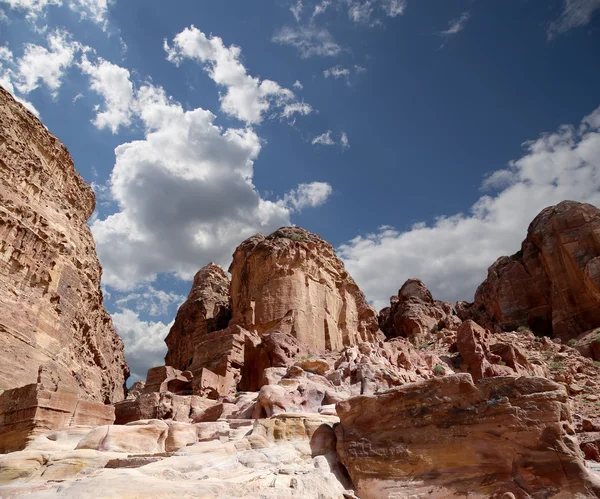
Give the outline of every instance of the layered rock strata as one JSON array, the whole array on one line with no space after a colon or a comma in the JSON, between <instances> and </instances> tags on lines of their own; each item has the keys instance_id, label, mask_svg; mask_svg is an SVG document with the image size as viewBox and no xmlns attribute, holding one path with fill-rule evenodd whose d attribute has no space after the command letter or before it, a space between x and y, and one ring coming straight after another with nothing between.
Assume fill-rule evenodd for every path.
<instances>
[{"instance_id":1,"label":"layered rock strata","mask_svg":"<svg viewBox=\"0 0 600 499\"><path fill-rule=\"evenodd\" d=\"M277 326L285 332L289 332L302 344L310 348L335 350L364 341L373 341L378 330L377 315L343 265L332 246L316 235L297 227L284 227L268 236L256 235L246 240L236 249L229 271L232 276L230 291L232 302L232 322L261 334Z\"/></svg>"},{"instance_id":2,"label":"layered rock strata","mask_svg":"<svg viewBox=\"0 0 600 499\"><path fill-rule=\"evenodd\" d=\"M95 208L94 194L75 169L66 147L45 128L43 124L0 87L0 311L0 389L10 389L36 382L39 365L52 361L56 363L63 385L71 390L78 390L82 398L109 403L123 398L125 381L130 372L123 356L123 343L114 330L112 322L104 307L100 288L101 268L96 255L92 234L86 223Z\"/></svg>"},{"instance_id":3,"label":"layered rock strata","mask_svg":"<svg viewBox=\"0 0 600 499\"><path fill-rule=\"evenodd\" d=\"M469 497L516 497L597 497L600 493L600 482L584 466L572 426L567 394L563 386L539 377L499 377L486 379L475 386L467 373L428 380L392 389L376 396L361 396L338 403L337 408L341 423L337 431L339 456L349 473L361 499L412 496L416 497L443 498L463 494Z\"/></svg>"},{"instance_id":4,"label":"layered rock strata","mask_svg":"<svg viewBox=\"0 0 600 499\"><path fill-rule=\"evenodd\" d=\"M566 341L586 331L600 326L600 210L594 206L572 201L565 201L543 210L531 223L520 251L511 257L501 257L488 269L488 278L478 287L474 303L469 310L469 316L482 325L488 327L496 326L507 331L526 326L539 334L553 335Z\"/></svg>"},{"instance_id":5,"label":"layered rock strata","mask_svg":"<svg viewBox=\"0 0 600 499\"><path fill-rule=\"evenodd\" d=\"M229 278L222 268L211 263L198 271L194 278L192 287L187 299L178 310L174 323L165 340L168 350L165 360L165 364L185 371L191 365L195 349L203 337L212 332L227 328L231 315L229 300Z\"/></svg>"}]
</instances>

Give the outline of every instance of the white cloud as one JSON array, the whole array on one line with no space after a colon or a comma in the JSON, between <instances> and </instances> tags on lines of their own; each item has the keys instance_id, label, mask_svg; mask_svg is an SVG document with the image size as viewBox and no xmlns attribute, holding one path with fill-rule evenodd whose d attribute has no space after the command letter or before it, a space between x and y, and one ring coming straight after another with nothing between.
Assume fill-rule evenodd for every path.
<instances>
[{"instance_id":1,"label":"white cloud","mask_svg":"<svg viewBox=\"0 0 600 499\"><path fill-rule=\"evenodd\" d=\"M525 144L526 152L519 160L510 163L507 168L494 173L492 177L501 178L504 188L495 194L481 196L471 208L470 213L440 217L432 224L420 223L405 232L384 226L376 233L357 237L338 249L347 268L370 299L380 308L386 305L389 296L395 293L408 277L417 277L423 280L436 298L449 300L472 299L475 289L486 277L487 268L500 256L514 254L525 237L528 224L542 209L566 199L578 200L600 205L600 107L582 121L580 127L564 126L554 133L543 135L538 139Z\"/></svg>"},{"instance_id":2,"label":"white cloud","mask_svg":"<svg viewBox=\"0 0 600 499\"><path fill-rule=\"evenodd\" d=\"M467 22L470 18L470 12L463 12L460 17L451 21L448 28L440 33L441 36L447 37L458 34L464 29Z\"/></svg>"},{"instance_id":3,"label":"white cloud","mask_svg":"<svg viewBox=\"0 0 600 499\"><path fill-rule=\"evenodd\" d=\"M406 0L388 0L382 2L382 7L386 14L390 17L396 17L403 14L406 8Z\"/></svg>"},{"instance_id":4,"label":"white cloud","mask_svg":"<svg viewBox=\"0 0 600 499\"><path fill-rule=\"evenodd\" d=\"M240 241L258 232L269 232L290 222L291 207L262 199L252 183L253 164L261 149L261 141L252 129L223 129L214 124L215 115L200 108L185 112L181 105L166 96L162 88L146 85L137 92L135 108L145 129L145 138L116 147L116 163L110 179L111 195L120 208L118 212L92 224L98 252L104 268L103 283L119 290L133 290L138 283L153 281L159 273L169 273L184 279L190 279L200 266L211 261L227 266L233 251Z\"/></svg>"},{"instance_id":5,"label":"white cloud","mask_svg":"<svg viewBox=\"0 0 600 499\"><path fill-rule=\"evenodd\" d=\"M380 20L377 19L376 12L383 12L385 16L394 18L403 14L406 8L406 0L342 0L347 5L349 18L356 23L359 23L375 25L380 24Z\"/></svg>"},{"instance_id":6,"label":"white cloud","mask_svg":"<svg viewBox=\"0 0 600 499\"><path fill-rule=\"evenodd\" d=\"M226 88L225 94L220 97L222 111L250 124L261 122L265 113L273 107L283 108L297 102L296 97L291 90L281 87L277 82L270 80L264 80L248 75L246 69L240 61L241 52L240 48L233 45L226 47L221 38L214 36L208 37L192 25L175 36L171 48L165 39L164 44L168 60L177 64L187 58L203 63L210 78L216 83ZM308 104L304 104L302 108L304 114L311 109ZM288 108L288 115L292 112L292 108Z\"/></svg>"},{"instance_id":7,"label":"white cloud","mask_svg":"<svg viewBox=\"0 0 600 499\"><path fill-rule=\"evenodd\" d=\"M292 13L297 22L300 22L303 8L303 5L302 0L297 0L295 4L290 7L290 10Z\"/></svg>"},{"instance_id":8,"label":"white cloud","mask_svg":"<svg viewBox=\"0 0 600 499\"><path fill-rule=\"evenodd\" d=\"M125 356L131 370L131 381L145 380L147 371L151 367L163 365L167 349L164 340L173 324L173 321L167 325L159 321L155 322L141 320L137 312L125 308L111 315L117 332L126 345Z\"/></svg>"},{"instance_id":9,"label":"white cloud","mask_svg":"<svg viewBox=\"0 0 600 499\"><path fill-rule=\"evenodd\" d=\"M326 146L334 145L335 143L331 136L332 134L331 130L329 130L324 133L315 137L312 141L313 146L314 145L328 145Z\"/></svg>"},{"instance_id":10,"label":"white cloud","mask_svg":"<svg viewBox=\"0 0 600 499\"><path fill-rule=\"evenodd\" d=\"M158 289L151 285L140 285L132 292L121 296L115 300L115 304L121 309L126 308L132 309L139 313L144 312L152 316L168 315L170 308L175 305L179 306L185 301L186 297L179 294Z\"/></svg>"},{"instance_id":11,"label":"white cloud","mask_svg":"<svg viewBox=\"0 0 600 499\"><path fill-rule=\"evenodd\" d=\"M348 78L350 75L350 70L341 66L340 64L336 66L332 67L323 71L324 78L332 78L336 79L343 78Z\"/></svg>"},{"instance_id":12,"label":"white cloud","mask_svg":"<svg viewBox=\"0 0 600 499\"><path fill-rule=\"evenodd\" d=\"M595 12L600 9L600 0L564 0L564 8L560 18L550 25L547 32L549 40L571 29L587 25L591 20Z\"/></svg>"},{"instance_id":13,"label":"white cloud","mask_svg":"<svg viewBox=\"0 0 600 499\"><path fill-rule=\"evenodd\" d=\"M100 58L96 64L92 64L84 54L80 65L82 72L90 77L90 88L104 98L104 110L98 112L93 122L98 129L109 128L113 134L117 133L120 126L130 126L132 118L132 107L134 100L134 93L129 71L121 67Z\"/></svg>"},{"instance_id":14,"label":"white cloud","mask_svg":"<svg viewBox=\"0 0 600 499\"><path fill-rule=\"evenodd\" d=\"M313 18L325 12L331 5L331 0L323 0L315 6L312 15Z\"/></svg>"},{"instance_id":15,"label":"white cloud","mask_svg":"<svg viewBox=\"0 0 600 499\"><path fill-rule=\"evenodd\" d=\"M98 24L104 29L106 28L106 18L109 0L68 0L67 4L69 9L79 13L82 19L88 19ZM10 8L26 12L26 18L33 22L45 17L48 9L51 6L59 7L63 5L63 0L0 0L0 2L7 4Z\"/></svg>"},{"instance_id":16,"label":"white cloud","mask_svg":"<svg viewBox=\"0 0 600 499\"><path fill-rule=\"evenodd\" d=\"M311 25L291 27L285 26L276 32L272 39L273 42L291 46L297 49L302 58L308 58L312 56L335 56L339 54L342 49L335 41L332 35L327 29L318 27Z\"/></svg>"},{"instance_id":17,"label":"white cloud","mask_svg":"<svg viewBox=\"0 0 600 499\"><path fill-rule=\"evenodd\" d=\"M304 88L302 84L299 80L296 80L292 86L297 89L300 90L302 90Z\"/></svg>"},{"instance_id":18,"label":"white cloud","mask_svg":"<svg viewBox=\"0 0 600 499\"><path fill-rule=\"evenodd\" d=\"M284 196L283 200L280 201L281 205L289 208L294 211L300 211L306 207L316 207L320 206L326 202L332 192L332 188L331 185L325 182L313 182L306 184L299 184L297 188L291 191Z\"/></svg>"},{"instance_id":19,"label":"white cloud","mask_svg":"<svg viewBox=\"0 0 600 499\"><path fill-rule=\"evenodd\" d=\"M341 134L340 141L340 145L341 145L343 149L348 149L350 146L349 140L347 135L346 132L342 132Z\"/></svg>"},{"instance_id":20,"label":"white cloud","mask_svg":"<svg viewBox=\"0 0 600 499\"><path fill-rule=\"evenodd\" d=\"M7 46L0 46L0 85L7 91L12 94L16 101L20 102L25 107L36 116L39 117L40 115L37 109L33 105L32 103L20 97L15 90L13 82L16 76L14 70L16 66L14 60L12 52Z\"/></svg>"},{"instance_id":21,"label":"white cloud","mask_svg":"<svg viewBox=\"0 0 600 499\"><path fill-rule=\"evenodd\" d=\"M74 41L66 31L56 30L48 35L47 40L48 48L29 43L25 44L24 55L16 62L17 68L17 80L15 85L20 92L26 94L39 87L41 83L45 84L53 96L57 96L57 91L61 85L64 72L73 64L75 53L85 48L79 43Z\"/></svg>"}]
</instances>

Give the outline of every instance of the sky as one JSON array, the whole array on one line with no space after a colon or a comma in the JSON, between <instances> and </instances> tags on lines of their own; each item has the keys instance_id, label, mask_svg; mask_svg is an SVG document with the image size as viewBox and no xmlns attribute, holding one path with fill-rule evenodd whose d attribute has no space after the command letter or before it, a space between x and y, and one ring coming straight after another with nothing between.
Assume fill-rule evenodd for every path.
<instances>
[{"instance_id":1,"label":"sky","mask_svg":"<svg viewBox=\"0 0 600 499\"><path fill-rule=\"evenodd\" d=\"M420 277L439 300L470 300L496 258L517 252L530 222L541 209L568 198L600 205L600 0L239 0L166 2L157 0L0 0L0 84L31 110L69 148L77 169L97 193L97 209L89 221L103 268L103 289L107 308L124 343L134 382L150 367L162 364L166 349L163 341L198 269L212 261L228 268L234 248L248 236L294 223L316 233L334 245L352 276L377 310L385 306L407 278Z\"/></svg>"}]
</instances>

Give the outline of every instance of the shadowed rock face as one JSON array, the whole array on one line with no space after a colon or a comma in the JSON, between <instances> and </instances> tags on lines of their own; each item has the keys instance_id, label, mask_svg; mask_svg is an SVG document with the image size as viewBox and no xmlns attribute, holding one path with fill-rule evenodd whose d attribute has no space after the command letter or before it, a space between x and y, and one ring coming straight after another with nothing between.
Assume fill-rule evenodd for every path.
<instances>
[{"instance_id":1,"label":"shadowed rock face","mask_svg":"<svg viewBox=\"0 0 600 499\"><path fill-rule=\"evenodd\" d=\"M544 209L531 223L521 251L510 257L501 257L488 269L488 277L477 290L474 303L469 312L472 319L485 326L497 325L504 330L513 330L520 326L531 327L536 333L551 334L564 340L575 337L587 330L600 326L600 210L592 205L569 201Z\"/></svg>"},{"instance_id":2,"label":"shadowed rock face","mask_svg":"<svg viewBox=\"0 0 600 499\"><path fill-rule=\"evenodd\" d=\"M229 270L232 276L230 291L232 302L232 322L251 330L255 329L260 334L275 327L290 333L309 348L338 350L343 347L374 339L378 328L376 312L368 304L363 294L345 269L332 246L316 235L297 227L283 227L269 236L256 235L243 242L236 250Z\"/></svg>"},{"instance_id":3,"label":"shadowed rock face","mask_svg":"<svg viewBox=\"0 0 600 499\"><path fill-rule=\"evenodd\" d=\"M540 377L504 377L488 378L475 385L469 374L459 374L419 382L392 389L378 395L356 397L336 404L341 423L336 432L338 438L338 452L361 498L421 497L444 498L460 495L471 497L500 497L502 493L515 494L501 497L530 497L599 497L600 483L584 466L571 423L567 393L563 386Z\"/></svg>"},{"instance_id":4,"label":"shadowed rock face","mask_svg":"<svg viewBox=\"0 0 600 499\"><path fill-rule=\"evenodd\" d=\"M192 288L187 299L178 310L175 321L165 341L168 349L165 359L165 364L181 370L188 369L192 362L195 348L207 334L226 328L231 315L229 303L229 278L224 270L217 265L211 263L198 271L194 278Z\"/></svg>"},{"instance_id":5,"label":"shadowed rock face","mask_svg":"<svg viewBox=\"0 0 600 499\"><path fill-rule=\"evenodd\" d=\"M67 149L30 113L0 87L0 340L0 388L9 389L36 382L39 365L55 361L63 385L79 391L81 397L102 402L113 402L124 398L124 385L130 371L123 357L123 343L114 330L112 322L104 307L100 287L101 269L87 222L95 207L95 195L75 169Z\"/></svg>"}]
</instances>

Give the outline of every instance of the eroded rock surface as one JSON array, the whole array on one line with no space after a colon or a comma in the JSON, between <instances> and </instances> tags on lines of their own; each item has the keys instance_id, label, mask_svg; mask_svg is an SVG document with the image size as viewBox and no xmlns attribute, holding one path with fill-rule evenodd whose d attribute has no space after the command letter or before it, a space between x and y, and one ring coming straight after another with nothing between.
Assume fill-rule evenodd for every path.
<instances>
[{"instance_id":1,"label":"eroded rock surface","mask_svg":"<svg viewBox=\"0 0 600 499\"><path fill-rule=\"evenodd\" d=\"M572 201L565 201L543 210L531 223L520 251L511 257L501 257L488 269L488 277L477 290L474 303L470 310L470 317L483 326L490 327L496 325L504 330L514 330L520 327L528 327L538 333L556 336L566 341L586 331L600 326L600 210L594 206Z\"/></svg>"},{"instance_id":2,"label":"eroded rock surface","mask_svg":"<svg viewBox=\"0 0 600 499\"><path fill-rule=\"evenodd\" d=\"M563 386L540 377L499 377L486 379L476 385L469 374L458 374L397 387L378 395L356 397L339 403L337 409L341 424L338 431L338 452L351 477L360 498L415 497L444 498L464 494L470 497L488 497L492 494L514 494L505 497L525 498L530 497L597 497L600 492L600 482L584 466L572 426L567 393Z\"/></svg>"},{"instance_id":3,"label":"eroded rock surface","mask_svg":"<svg viewBox=\"0 0 600 499\"><path fill-rule=\"evenodd\" d=\"M390 306L382 310L379 315L379 325L381 329L388 338L402 337L417 341L424 339L430 333L434 333L443 329L456 330L461 322L452 304L433 299L432 295L423 282L417 279L408 279L403 285L396 296L391 297Z\"/></svg>"},{"instance_id":4,"label":"eroded rock surface","mask_svg":"<svg viewBox=\"0 0 600 499\"><path fill-rule=\"evenodd\" d=\"M87 222L95 207L95 198L92 190L79 175L65 146L45 128L43 124L0 87L0 337L3 345L0 351L0 389L11 389L36 382L39 366L51 361L56 362L63 385L78 391L82 398L109 403L123 398L125 381L130 372L123 356L123 346L104 307L100 287L101 269Z\"/></svg>"},{"instance_id":5,"label":"eroded rock surface","mask_svg":"<svg viewBox=\"0 0 600 499\"><path fill-rule=\"evenodd\" d=\"M182 370L188 369L192 362L195 349L203 337L210 333L227 327L231 314L229 300L229 278L224 270L217 265L211 263L198 271L194 278L191 290L187 299L178 310L174 323L165 341L167 345L168 350L165 360L166 365Z\"/></svg>"},{"instance_id":6,"label":"eroded rock surface","mask_svg":"<svg viewBox=\"0 0 600 499\"><path fill-rule=\"evenodd\" d=\"M232 276L230 292L232 301L232 322L261 334L277 326L284 332L289 332L305 346L320 349L335 350L364 341L373 341L378 330L377 315L343 265L332 246L316 235L297 227L284 227L268 236L256 235L243 242L236 250L229 270Z\"/></svg>"}]
</instances>

